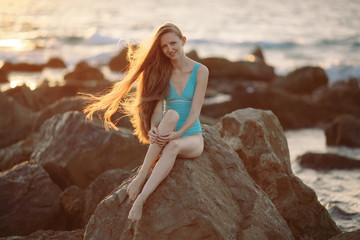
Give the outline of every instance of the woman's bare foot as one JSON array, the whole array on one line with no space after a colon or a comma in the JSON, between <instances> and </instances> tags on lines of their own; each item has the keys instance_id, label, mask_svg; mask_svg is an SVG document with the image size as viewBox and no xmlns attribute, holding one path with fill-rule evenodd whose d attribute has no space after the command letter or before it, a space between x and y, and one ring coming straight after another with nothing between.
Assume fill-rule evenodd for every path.
<instances>
[{"instance_id":1,"label":"woman's bare foot","mask_svg":"<svg viewBox=\"0 0 360 240\"><path fill-rule=\"evenodd\" d=\"M145 177L143 177L139 175L137 175L131 182L128 186L127 188L127 192L131 201L135 201L140 192L143 185L145 181Z\"/></svg>"},{"instance_id":2,"label":"woman's bare foot","mask_svg":"<svg viewBox=\"0 0 360 240\"><path fill-rule=\"evenodd\" d=\"M128 219L129 221L134 222L135 222L141 219L142 215L142 212L144 201L139 198L137 198L133 204L132 207L129 212Z\"/></svg>"}]
</instances>

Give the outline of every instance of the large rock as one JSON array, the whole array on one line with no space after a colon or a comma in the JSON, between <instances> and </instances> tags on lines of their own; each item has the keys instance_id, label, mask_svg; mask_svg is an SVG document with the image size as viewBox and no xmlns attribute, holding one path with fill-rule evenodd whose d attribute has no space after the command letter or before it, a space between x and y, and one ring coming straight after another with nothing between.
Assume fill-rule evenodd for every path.
<instances>
[{"instance_id":1,"label":"large rock","mask_svg":"<svg viewBox=\"0 0 360 240\"><path fill-rule=\"evenodd\" d=\"M9 170L0 174L0 236L21 235L27 235L39 229L60 229L64 227L64 217L59 200L59 196L61 192L60 188L52 182L49 176L43 168L35 162L32 161L20 164Z\"/></svg>"},{"instance_id":2,"label":"large rock","mask_svg":"<svg viewBox=\"0 0 360 240\"><path fill-rule=\"evenodd\" d=\"M128 212L132 204L127 196L126 189L128 181L123 183L98 205L86 228L84 239L102 239L106 240L115 239L189 239L269 239L294 239L287 225L266 195L253 181L246 171L241 160L234 151L221 140L219 134L209 126L203 126L205 145L204 153L197 159L177 159L173 169L167 177L149 197L144 207L142 219L135 224L128 221Z\"/></svg>"},{"instance_id":3,"label":"large rock","mask_svg":"<svg viewBox=\"0 0 360 240\"><path fill-rule=\"evenodd\" d=\"M113 71L115 71L126 72L128 68L129 63L126 58L127 58L127 56L128 48L126 47L119 52L119 54L112 58L109 63L109 68Z\"/></svg>"},{"instance_id":4,"label":"large rock","mask_svg":"<svg viewBox=\"0 0 360 240\"><path fill-rule=\"evenodd\" d=\"M326 141L327 145L332 146L343 146L352 147L357 148L355 147L360 147L360 119L355 118L349 115L343 115L338 117L325 129Z\"/></svg>"},{"instance_id":5,"label":"large rock","mask_svg":"<svg viewBox=\"0 0 360 240\"><path fill-rule=\"evenodd\" d=\"M44 66L44 67L55 68L66 68L66 65L62 59L58 58L51 58Z\"/></svg>"},{"instance_id":6,"label":"large rock","mask_svg":"<svg viewBox=\"0 0 360 240\"><path fill-rule=\"evenodd\" d=\"M84 230L82 229L76 229L78 230L68 231L57 231L49 230L43 231L45 230L39 230L27 236L15 236L0 238L0 240L82 240L83 238Z\"/></svg>"},{"instance_id":7,"label":"large rock","mask_svg":"<svg viewBox=\"0 0 360 240\"><path fill-rule=\"evenodd\" d=\"M291 93L302 94L310 94L314 91L320 87L327 86L328 82L328 78L325 72L322 68L318 67L307 66L295 70L295 71L291 72L284 78L279 78L275 81L274 85L283 89Z\"/></svg>"},{"instance_id":8,"label":"large rock","mask_svg":"<svg viewBox=\"0 0 360 240\"><path fill-rule=\"evenodd\" d=\"M12 97L8 97L1 93L0 96L0 110L1 114L0 123L0 149L11 145L21 140L26 138L31 132L31 126L34 115L32 111L16 102Z\"/></svg>"},{"instance_id":9,"label":"large rock","mask_svg":"<svg viewBox=\"0 0 360 240\"><path fill-rule=\"evenodd\" d=\"M318 170L322 170L343 169L359 169L360 167L360 160L358 160L335 154L331 154L329 153L325 154L319 153L306 153L302 155L297 157L297 160L302 167L312 168Z\"/></svg>"},{"instance_id":10,"label":"large rock","mask_svg":"<svg viewBox=\"0 0 360 240\"><path fill-rule=\"evenodd\" d=\"M2 171L7 170L20 163L30 160L30 156L33 151L35 142L38 140L38 135L35 134L31 135L25 139L18 142L8 147L0 149L0 171Z\"/></svg>"},{"instance_id":11,"label":"large rock","mask_svg":"<svg viewBox=\"0 0 360 240\"><path fill-rule=\"evenodd\" d=\"M87 188L84 195L85 197L84 212L82 220L82 227L85 227L93 214L98 204L109 194L125 180L130 176L129 172L122 169L111 169L99 175Z\"/></svg>"},{"instance_id":12,"label":"large rock","mask_svg":"<svg viewBox=\"0 0 360 240\"><path fill-rule=\"evenodd\" d=\"M329 239L330 240L356 240L360 239L360 230L356 230L358 231L350 232L345 232L335 236Z\"/></svg>"},{"instance_id":13,"label":"large rock","mask_svg":"<svg viewBox=\"0 0 360 240\"><path fill-rule=\"evenodd\" d=\"M86 62L79 62L76 66L75 70L72 72L65 75L64 78L67 81L82 81L93 80L100 81L104 80L104 76L101 72L101 71L94 67L89 66Z\"/></svg>"},{"instance_id":14,"label":"large rock","mask_svg":"<svg viewBox=\"0 0 360 240\"><path fill-rule=\"evenodd\" d=\"M19 63L15 63L5 62L3 66L2 65L2 69L8 72L14 71L23 72L39 72L43 70L44 66L45 65L39 64Z\"/></svg>"},{"instance_id":15,"label":"large rock","mask_svg":"<svg viewBox=\"0 0 360 240\"><path fill-rule=\"evenodd\" d=\"M247 109L239 110L226 115L222 118L217 127L220 134L224 141L243 159L245 167L256 183L264 190L275 205L287 223L296 239L327 239L341 232L340 231L325 208L318 201L315 192L307 186L297 177L292 173L289 156L287 141L280 123L274 114L270 111L262 111L249 108Z\"/></svg>"},{"instance_id":16,"label":"large rock","mask_svg":"<svg viewBox=\"0 0 360 240\"><path fill-rule=\"evenodd\" d=\"M129 170L135 167L141 163L145 155L146 149L146 145L140 145L135 137L129 129L122 128L118 131L112 131L106 132L102 124L97 124L85 119L84 115L79 112L72 111L62 114L58 114L49 119L44 122L39 131L41 140L37 142L31 157L43 166L55 182L63 189L72 185L76 185L83 188L89 184L101 173L109 169L121 168Z\"/></svg>"},{"instance_id":17,"label":"large rock","mask_svg":"<svg viewBox=\"0 0 360 240\"><path fill-rule=\"evenodd\" d=\"M208 76L211 78L220 78L243 79L267 81L271 80L275 77L274 68L263 63L256 62L242 61L233 62L223 58L206 58L199 61L209 68L210 75Z\"/></svg>"},{"instance_id":18,"label":"large rock","mask_svg":"<svg viewBox=\"0 0 360 240\"><path fill-rule=\"evenodd\" d=\"M32 91L25 85L19 86L9 90L4 93L6 96L13 97L17 102L26 107L34 111L40 111L45 107L64 97L75 96L79 88L72 86L63 86L49 87L48 82L45 82L39 86L39 87Z\"/></svg>"},{"instance_id":19,"label":"large rock","mask_svg":"<svg viewBox=\"0 0 360 240\"><path fill-rule=\"evenodd\" d=\"M126 179L129 177L129 172L121 169L112 169L106 171L98 176L86 189L82 189L75 185L73 185L66 189L62 192L60 197L62 206L65 212L67 219L67 229L75 229L85 227L96 208L99 203Z\"/></svg>"}]
</instances>

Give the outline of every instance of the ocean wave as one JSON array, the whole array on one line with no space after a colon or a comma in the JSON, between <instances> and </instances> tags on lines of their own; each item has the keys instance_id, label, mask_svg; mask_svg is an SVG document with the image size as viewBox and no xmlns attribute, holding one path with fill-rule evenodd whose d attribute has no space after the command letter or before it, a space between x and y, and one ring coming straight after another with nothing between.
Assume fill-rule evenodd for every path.
<instances>
[{"instance_id":1,"label":"ocean wave","mask_svg":"<svg viewBox=\"0 0 360 240\"><path fill-rule=\"evenodd\" d=\"M316 44L317 46L322 45L347 45L355 47L358 47L360 44L360 34L356 34L356 35L346 37L335 39L325 39L319 40Z\"/></svg>"},{"instance_id":2,"label":"ocean wave","mask_svg":"<svg viewBox=\"0 0 360 240\"><path fill-rule=\"evenodd\" d=\"M339 80L346 80L352 77L356 78L356 79L360 80L360 65L358 65L347 63L340 63L338 64L329 66L324 69L329 79L329 82L332 83Z\"/></svg>"},{"instance_id":3,"label":"ocean wave","mask_svg":"<svg viewBox=\"0 0 360 240\"><path fill-rule=\"evenodd\" d=\"M245 41L241 42L231 41L211 40L207 39L193 39L188 41L190 43L196 45L221 45L231 47L250 47L259 46L265 49L283 49L292 48L297 46L301 44L293 41L282 41L278 42L272 41Z\"/></svg>"},{"instance_id":4,"label":"ocean wave","mask_svg":"<svg viewBox=\"0 0 360 240\"><path fill-rule=\"evenodd\" d=\"M336 204L335 203L331 203L330 205L329 203L328 209L329 213L334 217L339 218L346 220L351 220L360 215L358 214L360 213L350 213L344 210Z\"/></svg>"}]
</instances>

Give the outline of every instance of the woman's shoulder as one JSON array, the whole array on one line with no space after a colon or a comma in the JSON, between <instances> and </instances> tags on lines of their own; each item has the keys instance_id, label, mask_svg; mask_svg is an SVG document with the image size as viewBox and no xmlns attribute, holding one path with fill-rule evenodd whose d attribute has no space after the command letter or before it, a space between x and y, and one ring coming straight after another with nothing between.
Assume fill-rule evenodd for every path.
<instances>
[{"instance_id":1,"label":"woman's shoulder","mask_svg":"<svg viewBox=\"0 0 360 240\"><path fill-rule=\"evenodd\" d=\"M201 63L197 62L196 63L196 64L200 64L198 70L198 75L208 76L209 75L209 71L207 67Z\"/></svg>"}]
</instances>

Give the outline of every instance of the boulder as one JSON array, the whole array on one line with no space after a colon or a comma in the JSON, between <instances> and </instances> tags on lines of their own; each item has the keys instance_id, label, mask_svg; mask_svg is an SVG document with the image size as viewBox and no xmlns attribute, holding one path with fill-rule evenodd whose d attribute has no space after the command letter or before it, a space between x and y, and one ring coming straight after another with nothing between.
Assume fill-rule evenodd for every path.
<instances>
[{"instance_id":1,"label":"boulder","mask_svg":"<svg viewBox=\"0 0 360 240\"><path fill-rule=\"evenodd\" d=\"M267 81L271 81L275 77L274 68L263 63L257 62L243 61L239 61L233 62L223 58L206 58L199 61L209 68L210 78L220 78L241 79L256 80Z\"/></svg>"},{"instance_id":2,"label":"boulder","mask_svg":"<svg viewBox=\"0 0 360 240\"><path fill-rule=\"evenodd\" d=\"M314 91L320 87L327 86L328 82L328 78L325 72L322 68L318 67L307 66L295 70L295 71L291 72L284 78L278 78L278 81L274 81L274 86L279 87L291 93L300 94L310 94Z\"/></svg>"},{"instance_id":3,"label":"boulder","mask_svg":"<svg viewBox=\"0 0 360 240\"><path fill-rule=\"evenodd\" d=\"M29 136L31 132L31 126L34 115L34 113L29 109L16 102L12 97L8 97L2 93L0 95L0 112L3 113L0 119L0 136L2 136L0 139L0 148L7 147Z\"/></svg>"},{"instance_id":4,"label":"boulder","mask_svg":"<svg viewBox=\"0 0 360 240\"><path fill-rule=\"evenodd\" d=\"M0 69L0 83L6 83L10 82L8 80L8 72L5 70L1 68Z\"/></svg>"},{"instance_id":5,"label":"boulder","mask_svg":"<svg viewBox=\"0 0 360 240\"><path fill-rule=\"evenodd\" d=\"M330 240L356 240L360 239L360 230L356 230L358 231L350 232L345 232L337 235L329 239Z\"/></svg>"},{"instance_id":6,"label":"boulder","mask_svg":"<svg viewBox=\"0 0 360 240\"><path fill-rule=\"evenodd\" d=\"M105 80L104 77L104 76L101 72L101 71L94 67L89 66L86 62L79 62L76 66L75 70L72 72L65 75L64 78L67 81L83 81L92 80L101 81Z\"/></svg>"},{"instance_id":7,"label":"boulder","mask_svg":"<svg viewBox=\"0 0 360 240\"><path fill-rule=\"evenodd\" d=\"M293 174L291 168L287 141L280 123L274 114L270 111L265 111L248 108L246 109L238 110L224 116L218 124L217 128L222 138L239 156L243 161L246 169L254 181L265 191L287 223L296 239L327 239L341 232L334 222L325 208L320 204L314 191L303 183L300 179Z\"/></svg>"},{"instance_id":8,"label":"boulder","mask_svg":"<svg viewBox=\"0 0 360 240\"><path fill-rule=\"evenodd\" d=\"M51 229L56 230L64 228L65 220L59 199L61 191L59 187L52 182L49 176L41 166L33 161L17 165L13 168L0 174L0 232L0 236L23 235L27 235L39 229Z\"/></svg>"},{"instance_id":9,"label":"boulder","mask_svg":"<svg viewBox=\"0 0 360 240\"><path fill-rule=\"evenodd\" d=\"M360 160L350 158L336 154L332 154L328 153L325 154L321 153L305 153L304 155L298 156L296 160L298 161L301 166L318 170L322 170L343 169L359 169L360 167Z\"/></svg>"},{"instance_id":10,"label":"boulder","mask_svg":"<svg viewBox=\"0 0 360 240\"><path fill-rule=\"evenodd\" d=\"M347 109L359 112L360 100L360 93L359 84L356 79L350 79L347 81L339 81L335 83L329 87L324 87L320 88L313 93L312 96L313 101L322 105L329 106L335 106L339 108Z\"/></svg>"},{"instance_id":11,"label":"boulder","mask_svg":"<svg viewBox=\"0 0 360 240\"><path fill-rule=\"evenodd\" d=\"M8 237L0 238L0 240L82 240L83 238L84 230L82 229L76 229L78 230L68 231L57 231L49 230L43 231L45 230L39 230L27 236L12 236Z\"/></svg>"},{"instance_id":12,"label":"boulder","mask_svg":"<svg viewBox=\"0 0 360 240\"><path fill-rule=\"evenodd\" d=\"M131 223L127 218L132 203L127 196L126 189L129 181L125 182L104 199L98 206L86 227L84 239L123 239L188 239L287 239L294 239L287 225L266 195L253 181L246 171L241 160L229 146L221 140L219 134L211 127L203 125L205 148L203 154L197 159L177 159L171 172L150 196L144 206L142 218L136 223Z\"/></svg>"},{"instance_id":13,"label":"boulder","mask_svg":"<svg viewBox=\"0 0 360 240\"><path fill-rule=\"evenodd\" d=\"M109 63L109 68L113 71L115 71L126 72L128 68L129 63L127 59L127 55L128 49L127 47L123 49L119 52L119 54L112 58Z\"/></svg>"},{"instance_id":14,"label":"boulder","mask_svg":"<svg viewBox=\"0 0 360 240\"><path fill-rule=\"evenodd\" d=\"M63 189L67 188L71 185L75 185L84 188L94 180L98 175L106 170L118 168L129 170L135 167L141 163L145 155L147 149L145 145L140 145L130 129L122 128L118 131L112 131L106 132L102 124L95 121L86 120L82 113L74 111L70 111L63 114L58 114L49 119L44 122L39 131L41 140L36 143L33 153L30 157L42 165L56 183Z\"/></svg>"},{"instance_id":15,"label":"boulder","mask_svg":"<svg viewBox=\"0 0 360 240\"><path fill-rule=\"evenodd\" d=\"M109 194L125 180L130 176L129 172L125 170L121 169L112 169L106 171L98 176L87 188L85 192L85 197L84 212L82 220L82 227L85 227L93 214L98 204Z\"/></svg>"},{"instance_id":16,"label":"boulder","mask_svg":"<svg viewBox=\"0 0 360 240\"><path fill-rule=\"evenodd\" d=\"M45 82L39 86L39 87L32 91L25 85L20 86L7 90L4 94L9 97L13 97L17 102L26 107L34 111L40 111L45 107L64 97L73 96L77 94L78 88L73 86L60 86L50 87L47 82Z\"/></svg>"},{"instance_id":17,"label":"boulder","mask_svg":"<svg viewBox=\"0 0 360 240\"><path fill-rule=\"evenodd\" d=\"M334 120L330 125L326 127L325 132L327 145L332 146L345 146L355 148L360 148L360 119L355 118L349 115L341 115Z\"/></svg>"},{"instance_id":18,"label":"boulder","mask_svg":"<svg viewBox=\"0 0 360 240\"><path fill-rule=\"evenodd\" d=\"M66 68L66 65L62 59L58 58L51 58L44 66L44 67L55 68Z\"/></svg>"},{"instance_id":19,"label":"boulder","mask_svg":"<svg viewBox=\"0 0 360 240\"><path fill-rule=\"evenodd\" d=\"M23 72L40 72L43 70L44 66L45 65L39 64L19 63L15 63L5 62L3 66L2 65L2 69L8 72L14 71Z\"/></svg>"},{"instance_id":20,"label":"boulder","mask_svg":"<svg viewBox=\"0 0 360 240\"><path fill-rule=\"evenodd\" d=\"M255 57L255 59L253 59L257 62L265 63L265 59L264 55L260 46L257 46L251 54L251 55Z\"/></svg>"},{"instance_id":21,"label":"boulder","mask_svg":"<svg viewBox=\"0 0 360 240\"><path fill-rule=\"evenodd\" d=\"M34 145L38 138L36 134L32 134L34 135L31 135L25 139L18 142L8 147L0 149L0 171L2 171L7 170L20 163L30 160L30 156L34 148Z\"/></svg>"},{"instance_id":22,"label":"boulder","mask_svg":"<svg viewBox=\"0 0 360 240\"><path fill-rule=\"evenodd\" d=\"M60 200L66 216L67 222L67 229L76 229L80 228L81 224L84 207L85 200L84 195L84 190L74 184L63 191L60 196Z\"/></svg>"},{"instance_id":23,"label":"boulder","mask_svg":"<svg viewBox=\"0 0 360 240\"><path fill-rule=\"evenodd\" d=\"M129 177L129 172L121 169L112 169L106 171L98 176L86 189L82 189L75 185L73 185L63 191L60 198L63 207L67 217L68 229L75 229L85 227L96 208L99 203L126 179Z\"/></svg>"}]
</instances>

